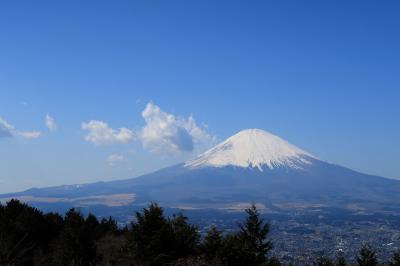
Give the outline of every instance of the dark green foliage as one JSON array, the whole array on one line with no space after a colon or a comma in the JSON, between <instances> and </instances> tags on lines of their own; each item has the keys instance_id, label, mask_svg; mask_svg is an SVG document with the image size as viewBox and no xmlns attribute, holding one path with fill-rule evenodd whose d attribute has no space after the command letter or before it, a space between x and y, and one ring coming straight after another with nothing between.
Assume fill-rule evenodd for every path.
<instances>
[{"instance_id":1,"label":"dark green foliage","mask_svg":"<svg viewBox=\"0 0 400 266\"><path fill-rule=\"evenodd\" d=\"M244 224L239 224L240 231L238 233L235 237L239 243L237 243L241 246L242 250L246 255L248 264L257 265L264 264L267 260L266 254L272 249L272 243L266 239L269 232L269 224L264 222L256 208L257 207L253 204L249 209L246 209L247 216L246 220Z\"/></svg>"},{"instance_id":2,"label":"dark green foliage","mask_svg":"<svg viewBox=\"0 0 400 266\"><path fill-rule=\"evenodd\" d=\"M237 235L227 235L224 239L224 243L222 250L221 261L223 265L235 265L236 262L238 266L239 265L249 265L249 261L254 259L252 257L248 257L249 254L247 253L245 248L242 246L240 241Z\"/></svg>"},{"instance_id":3,"label":"dark green foliage","mask_svg":"<svg viewBox=\"0 0 400 266\"><path fill-rule=\"evenodd\" d=\"M40 211L23 204L16 200L11 200L4 206L0 206L0 265L24 265L30 262L34 258L35 254L44 253L48 252L48 244L51 237L48 233L48 222Z\"/></svg>"},{"instance_id":4,"label":"dark green foliage","mask_svg":"<svg viewBox=\"0 0 400 266\"><path fill-rule=\"evenodd\" d=\"M143 209L143 213L137 212L136 215L136 222L132 226L132 245L133 253L137 260L141 261L144 263L158 263L170 260L171 246L168 244L172 237L172 231L168 224L168 222L164 216L162 208L155 204L151 204L148 209Z\"/></svg>"},{"instance_id":5,"label":"dark green foliage","mask_svg":"<svg viewBox=\"0 0 400 266\"><path fill-rule=\"evenodd\" d=\"M116 222L111 219L99 222L95 216L89 215L85 218L76 210L72 209L66 213L65 217L52 213L44 214L36 209L31 207L16 200L11 200L4 206L0 204L0 265L97 265L96 260L99 259L97 255L98 244L105 235L111 234L116 236L123 232L117 228Z\"/></svg>"},{"instance_id":6,"label":"dark green foliage","mask_svg":"<svg viewBox=\"0 0 400 266\"><path fill-rule=\"evenodd\" d=\"M164 218L163 209L153 202L148 208L143 209L142 213L136 212L136 222L132 224L132 244L133 254L139 262L151 265L157 265L174 261L180 258L184 258L195 254L200 237L195 226L187 224L187 218L180 213L171 219Z\"/></svg>"},{"instance_id":7,"label":"dark green foliage","mask_svg":"<svg viewBox=\"0 0 400 266\"><path fill-rule=\"evenodd\" d=\"M99 220L93 215L84 216L78 211L74 209L69 210L63 217L53 213L44 214L38 210L16 200L11 200L5 205L0 205L0 265L19 266L43 265L56 266L89 266L93 265L116 266L146 265L213 266L246 265L280 266L281 262L275 257L268 256L273 244L268 240L269 224L265 223L254 205L246 210L247 218L236 233L224 234L215 227L211 227L205 236L201 238L196 226L190 224L183 214L179 213L169 218L164 216L163 209L156 204L151 204L140 212L136 212L136 219L130 227L118 228L117 224L112 218ZM378 265L376 254L370 247L364 246L360 251L356 259L358 266L373 266ZM317 258L314 265L323 266L344 266L346 263L343 256L338 256L335 261L325 257ZM387 264L393 266L400 266L400 252L396 252Z\"/></svg>"},{"instance_id":8,"label":"dark green foliage","mask_svg":"<svg viewBox=\"0 0 400 266\"><path fill-rule=\"evenodd\" d=\"M215 245L216 261L220 262L223 265L262 265L266 264L275 265L279 265L277 259L268 260L267 254L272 248L272 243L266 239L269 232L269 224L265 224L254 204L246 211L247 216L246 220L243 224L239 224L239 230L236 234L226 235L219 243L219 233L214 230L216 229L211 229L204 242L210 246ZM211 255L207 254L206 257Z\"/></svg>"},{"instance_id":9,"label":"dark green foliage","mask_svg":"<svg viewBox=\"0 0 400 266\"><path fill-rule=\"evenodd\" d=\"M108 233L98 240L96 244L96 250L97 256L96 261L98 265L105 265L109 266L114 265L130 265L134 260L133 256L130 253L128 243L128 238L123 234L118 234Z\"/></svg>"},{"instance_id":10,"label":"dark green foliage","mask_svg":"<svg viewBox=\"0 0 400 266\"><path fill-rule=\"evenodd\" d=\"M174 255L175 258L182 258L196 254L199 244L200 240L200 236L198 232L198 228L194 225L190 225L187 221L187 217L186 217L181 213L173 216L173 218L169 221L169 225L171 226L173 238L171 244L173 245Z\"/></svg>"},{"instance_id":11,"label":"dark green foliage","mask_svg":"<svg viewBox=\"0 0 400 266\"><path fill-rule=\"evenodd\" d=\"M369 246L365 245L361 248L361 249L357 258L357 265L362 266L373 266L378 265L377 257L376 256L376 252L372 250Z\"/></svg>"},{"instance_id":12,"label":"dark green foliage","mask_svg":"<svg viewBox=\"0 0 400 266\"><path fill-rule=\"evenodd\" d=\"M204 256L205 260L211 264L216 264L221 261L224 244L224 241L221 232L214 226L213 225L209 231L208 231L206 236L204 238L200 247L201 253L205 255Z\"/></svg>"},{"instance_id":13,"label":"dark green foliage","mask_svg":"<svg viewBox=\"0 0 400 266\"><path fill-rule=\"evenodd\" d=\"M400 250L396 252L393 255L392 259L390 263L390 266L400 266Z\"/></svg>"},{"instance_id":14,"label":"dark green foliage","mask_svg":"<svg viewBox=\"0 0 400 266\"><path fill-rule=\"evenodd\" d=\"M86 219L78 212L74 209L72 209L66 213L64 220L64 225L60 233L60 237L55 242L53 255L50 259L52 265L88 265L90 262L95 260L96 254L95 249L96 233L96 229L99 224L97 220L93 215L89 215Z\"/></svg>"}]
</instances>

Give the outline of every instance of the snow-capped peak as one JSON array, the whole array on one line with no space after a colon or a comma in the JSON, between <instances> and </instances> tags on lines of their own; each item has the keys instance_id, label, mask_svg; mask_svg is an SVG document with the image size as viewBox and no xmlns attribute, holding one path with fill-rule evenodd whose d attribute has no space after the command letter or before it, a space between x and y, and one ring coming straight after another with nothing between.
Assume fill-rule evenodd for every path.
<instances>
[{"instance_id":1,"label":"snow-capped peak","mask_svg":"<svg viewBox=\"0 0 400 266\"><path fill-rule=\"evenodd\" d=\"M217 167L232 166L257 168L262 172L264 166L274 170L275 167L281 167L302 168L306 164L312 164L309 160L313 156L282 139L266 131L258 129L247 129L239 132L218 145L202 154L196 158L185 163L186 168Z\"/></svg>"}]
</instances>

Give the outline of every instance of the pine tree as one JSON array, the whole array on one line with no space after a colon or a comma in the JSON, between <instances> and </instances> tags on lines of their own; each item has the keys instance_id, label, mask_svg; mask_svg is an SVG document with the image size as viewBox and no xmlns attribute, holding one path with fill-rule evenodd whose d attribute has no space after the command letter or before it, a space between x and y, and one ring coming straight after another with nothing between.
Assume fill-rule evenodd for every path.
<instances>
[{"instance_id":1,"label":"pine tree","mask_svg":"<svg viewBox=\"0 0 400 266\"><path fill-rule=\"evenodd\" d=\"M72 208L65 214L63 226L59 236L54 243L50 261L49 264L56 265L76 265L82 263L82 249L84 244L81 241L82 230L84 222L85 221L83 217L77 210Z\"/></svg>"},{"instance_id":2,"label":"pine tree","mask_svg":"<svg viewBox=\"0 0 400 266\"><path fill-rule=\"evenodd\" d=\"M172 231L167 220L164 216L163 209L155 203L151 203L148 208L143 209L142 213L136 211L136 222L132 224L132 248L135 258L145 264L160 264L165 263L171 260L170 254L172 253L170 240L172 239Z\"/></svg>"},{"instance_id":3,"label":"pine tree","mask_svg":"<svg viewBox=\"0 0 400 266\"><path fill-rule=\"evenodd\" d=\"M51 237L46 227L46 223L42 212L17 200L11 200L4 206L0 205L0 265L28 265L33 263L35 255L46 251L48 242Z\"/></svg>"},{"instance_id":4,"label":"pine tree","mask_svg":"<svg viewBox=\"0 0 400 266\"><path fill-rule=\"evenodd\" d=\"M261 264L267 262L267 254L272 248L272 242L267 240L266 239L270 229L270 225L268 223L264 223L264 219L260 218L260 215L254 203L250 208L246 209L247 218L244 224L239 224L239 228L238 239L243 243L245 250L253 257L255 264Z\"/></svg>"},{"instance_id":5,"label":"pine tree","mask_svg":"<svg viewBox=\"0 0 400 266\"><path fill-rule=\"evenodd\" d=\"M377 257L376 256L376 252L372 250L369 246L365 245L360 249L359 255L357 259L357 265L362 266L373 266L378 265Z\"/></svg>"},{"instance_id":6,"label":"pine tree","mask_svg":"<svg viewBox=\"0 0 400 266\"><path fill-rule=\"evenodd\" d=\"M181 213L178 214L173 216L173 218L169 220L169 224L171 228L172 232L173 240L171 243L173 246L174 253L171 255L176 258L183 258L196 254L199 243L200 237L198 230L196 226L192 225L187 222L188 218Z\"/></svg>"},{"instance_id":7,"label":"pine tree","mask_svg":"<svg viewBox=\"0 0 400 266\"><path fill-rule=\"evenodd\" d=\"M132 244L134 255L138 260L146 264L158 264L169 263L180 258L184 258L195 254L200 237L195 226L188 224L187 219L182 213L176 215L172 218L168 219L164 216L163 209L153 202L148 208L143 209L142 213L136 212L136 222L132 224Z\"/></svg>"},{"instance_id":8,"label":"pine tree","mask_svg":"<svg viewBox=\"0 0 400 266\"><path fill-rule=\"evenodd\" d=\"M223 265L260 265L268 263L267 253L272 249L272 243L266 239L269 232L269 224L264 222L254 204L246 210L247 217L244 223L239 225L239 232L232 235L228 235L224 238L221 258ZM276 260L270 262L276 264Z\"/></svg>"},{"instance_id":9,"label":"pine tree","mask_svg":"<svg viewBox=\"0 0 400 266\"><path fill-rule=\"evenodd\" d=\"M126 236L123 234L108 233L98 240L96 244L96 252L97 256L95 265L131 265L134 259L129 251L128 241Z\"/></svg>"},{"instance_id":10,"label":"pine tree","mask_svg":"<svg viewBox=\"0 0 400 266\"><path fill-rule=\"evenodd\" d=\"M205 236L201 245L201 251L207 261L211 262L215 262L220 260L220 258L223 246L223 238L220 231L214 226L212 226L208 231L206 236Z\"/></svg>"}]
</instances>

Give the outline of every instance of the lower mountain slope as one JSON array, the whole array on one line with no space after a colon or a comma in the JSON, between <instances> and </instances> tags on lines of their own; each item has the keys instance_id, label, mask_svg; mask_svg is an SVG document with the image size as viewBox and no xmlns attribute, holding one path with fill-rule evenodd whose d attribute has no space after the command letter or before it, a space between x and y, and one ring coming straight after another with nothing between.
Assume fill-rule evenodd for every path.
<instances>
[{"instance_id":1,"label":"lower mountain slope","mask_svg":"<svg viewBox=\"0 0 400 266\"><path fill-rule=\"evenodd\" d=\"M337 207L355 206L382 209L400 205L400 181L381 177L363 174L343 167L322 161L266 131L252 129L240 132L193 160L136 178L107 182L100 182L89 184L30 189L23 192L0 195L3 201L10 198L19 198L30 203L62 203L81 206L94 205L120 206L143 205L155 200L164 206L194 208L233 208L242 204L252 202L261 204L267 208L282 207L332 206Z\"/></svg>"}]
</instances>

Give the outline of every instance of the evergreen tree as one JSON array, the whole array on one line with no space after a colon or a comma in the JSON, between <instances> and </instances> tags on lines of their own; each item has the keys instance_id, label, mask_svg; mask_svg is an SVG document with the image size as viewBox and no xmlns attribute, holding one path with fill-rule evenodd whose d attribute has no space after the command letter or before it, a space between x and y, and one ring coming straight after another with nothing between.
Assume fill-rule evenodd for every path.
<instances>
[{"instance_id":1,"label":"evergreen tree","mask_svg":"<svg viewBox=\"0 0 400 266\"><path fill-rule=\"evenodd\" d=\"M245 246L243 242L239 239L237 235L226 235L223 242L223 246L221 254L221 259L222 265L259 265L254 257Z\"/></svg>"},{"instance_id":2,"label":"evergreen tree","mask_svg":"<svg viewBox=\"0 0 400 266\"><path fill-rule=\"evenodd\" d=\"M255 205L253 204L250 208L246 210L247 217L244 223L239 225L239 232L232 235L228 235L224 238L221 258L223 265L260 265L267 264L269 261L266 254L272 249L272 243L266 239L269 232L269 224L265 223L257 210ZM276 258L270 263L277 263Z\"/></svg>"},{"instance_id":3,"label":"evergreen tree","mask_svg":"<svg viewBox=\"0 0 400 266\"><path fill-rule=\"evenodd\" d=\"M85 220L81 213L72 207L66 214L64 218L64 225L59 236L55 242L53 249L52 257L48 265L90 265L90 263L93 259L95 246L92 237L92 231L94 228L89 229L90 226L95 226L96 223L93 220L97 219L92 216L90 217L87 226L85 226Z\"/></svg>"},{"instance_id":4,"label":"evergreen tree","mask_svg":"<svg viewBox=\"0 0 400 266\"><path fill-rule=\"evenodd\" d=\"M220 231L214 226L212 226L210 230L209 229L206 236L205 236L201 245L201 252L203 255L206 261L216 263L220 260L222 250L223 246L223 238Z\"/></svg>"},{"instance_id":5,"label":"evergreen tree","mask_svg":"<svg viewBox=\"0 0 400 266\"><path fill-rule=\"evenodd\" d=\"M11 200L4 206L0 205L0 265L26 265L33 264L35 255L39 253L43 254L46 250L48 239L50 238L42 212L18 201L19 200Z\"/></svg>"},{"instance_id":6,"label":"evergreen tree","mask_svg":"<svg viewBox=\"0 0 400 266\"><path fill-rule=\"evenodd\" d=\"M361 249L357 258L357 265L362 266L373 266L378 265L377 257L376 256L376 252L372 250L369 246L365 245L361 248Z\"/></svg>"},{"instance_id":7,"label":"evergreen tree","mask_svg":"<svg viewBox=\"0 0 400 266\"><path fill-rule=\"evenodd\" d=\"M132 265L134 261L133 255L129 252L128 239L126 235L122 234L107 233L107 234L100 238L96 243L96 254L97 256L96 261L96 265L113 266L117 266Z\"/></svg>"},{"instance_id":8,"label":"evergreen tree","mask_svg":"<svg viewBox=\"0 0 400 266\"><path fill-rule=\"evenodd\" d=\"M90 214L86 217L85 221L82 226L82 230L80 238L82 242L82 249L83 261L88 263L93 262L95 261L96 255L96 242L100 237L100 236L97 231L98 231L99 223L97 219L94 215Z\"/></svg>"},{"instance_id":9,"label":"evergreen tree","mask_svg":"<svg viewBox=\"0 0 400 266\"><path fill-rule=\"evenodd\" d=\"M171 258L172 246L171 240L173 239L173 233L168 221L164 216L163 209L154 203L151 203L148 208L144 208L142 213L136 211L136 222L132 224L132 248L135 258L143 263L153 265L165 263L174 260Z\"/></svg>"},{"instance_id":10,"label":"evergreen tree","mask_svg":"<svg viewBox=\"0 0 400 266\"><path fill-rule=\"evenodd\" d=\"M182 213L175 215L171 220L164 217L163 209L153 202L148 208L144 208L142 213L136 211L136 222L132 224L131 234L132 238L132 249L135 257L139 262L147 264L156 265L166 263L170 263L180 258L185 258L196 253L198 246L200 237L195 226L188 224L187 219Z\"/></svg>"},{"instance_id":11,"label":"evergreen tree","mask_svg":"<svg viewBox=\"0 0 400 266\"><path fill-rule=\"evenodd\" d=\"M105 220L100 224L95 216L90 215L85 219L80 213L73 209L66 213L64 218L57 214L53 213L44 214L35 208L31 207L16 200L11 200L5 205L0 204L0 265L11 265L15 266L36 265L96 265L96 244L101 237L107 234L121 235L113 219Z\"/></svg>"},{"instance_id":12,"label":"evergreen tree","mask_svg":"<svg viewBox=\"0 0 400 266\"><path fill-rule=\"evenodd\" d=\"M173 216L174 217L168 221L171 227L173 236L173 240L171 244L173 245L174 252L173 256L176 258L184 258L193 255L197 252L198 247L200 238L197 227L193 225L190 225L187 221L187 217L180 213Z\"/></svg>"},{"instance_id":13,"label":"evergreen tree","mask_svg":"<svg viewBox=\"0 0 400 266\"><path fill-rule=\"evenodd\" d=\"M113 219L110 217L107 219L103 218L100 222L97 228L97 235L101 237L107 234L119 234L120 232L120 230L118 228L117 222Z\"/></svg>"},{"instance_id":14,"label":"evergreen tree","mask_svg":"<svg viewBox=\"0 0 400 266\"><path fill-rule=\"evenodd\" d=\"M261 264L267 262L267 254L272 248L272 242L266 239L270 229L269 223L264 223L264 219L260 218L260 215L255 205L252 203L251 207L245 210L247 215L246 221L242 224L239 224L239 228L238 239L242 244L244 248L249 255L252 259L255 264Z\"/></svg>"}]
</instances>

